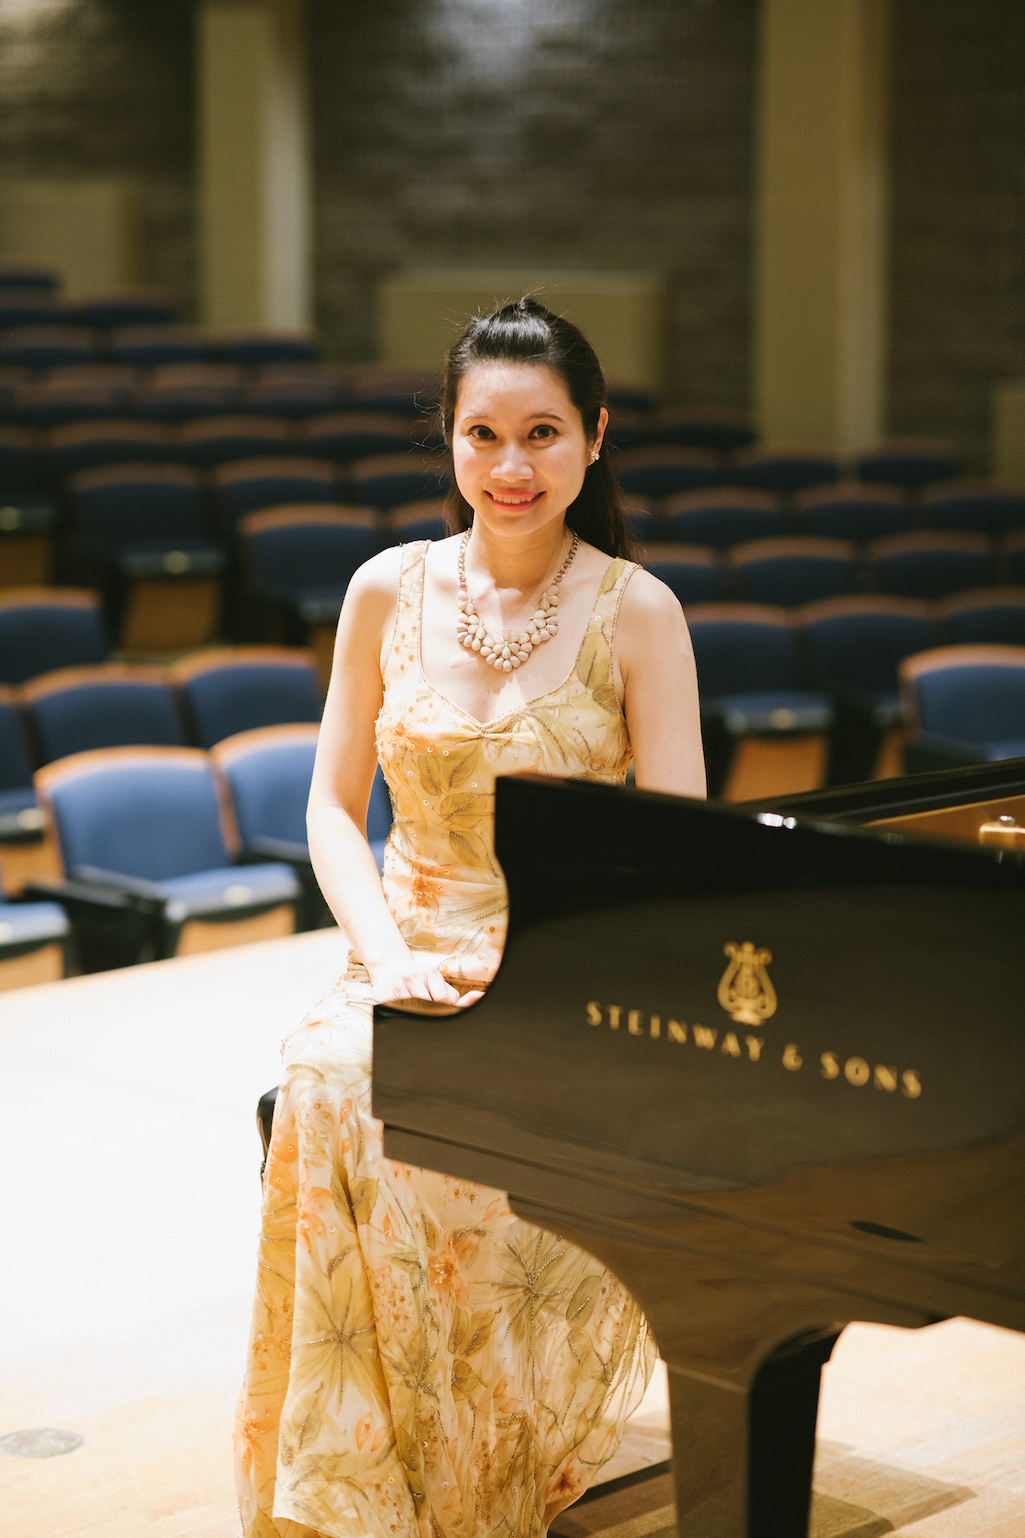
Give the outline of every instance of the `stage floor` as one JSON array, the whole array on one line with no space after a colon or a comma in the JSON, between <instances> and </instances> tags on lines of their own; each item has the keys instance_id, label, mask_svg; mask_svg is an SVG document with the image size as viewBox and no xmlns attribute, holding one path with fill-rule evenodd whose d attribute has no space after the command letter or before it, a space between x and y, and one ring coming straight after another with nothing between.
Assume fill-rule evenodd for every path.
<instances>
[{"instance_id":1,"label":"stage floor","mask_svg":"<svg viewBox=\"0 0 1025 1538\"><path fill-rule=\"evenodd\" d=\"M231 1478L230 1427L243 1361L254 1272L259 1193L255 1100L279 1078L278 1043L343 969L343 943L337 931L321 932L0 995L0 1049L4 1090L0 1132L4 1263L0 1270L0 1435L32 1427L62 1427L85 1437L77 1451L43 1460L0 1457L0 1528L11 1538L234 1538L238 1528ZM813 1538L874 1538L890 1531L938 1538L1025 1538L1025 1337L956 1319L916 1333L855 1324L843 1336L823 1377ZM658 1375L611 1474L665 1457L665 1377ZM664 1505L609 1518L607 1538L653 1538L672 1522Z\"/></svg>"}]
</instances>

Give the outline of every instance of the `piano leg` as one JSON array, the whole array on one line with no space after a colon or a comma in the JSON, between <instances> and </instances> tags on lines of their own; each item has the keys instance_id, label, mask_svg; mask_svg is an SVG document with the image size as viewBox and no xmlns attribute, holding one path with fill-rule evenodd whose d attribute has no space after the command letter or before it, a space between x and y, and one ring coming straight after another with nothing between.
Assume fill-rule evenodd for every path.
<instances>
[{"instance_id":1,"label":"piano leg","mask_svg":"<svg viewBox=\"0 0 1025 1538\"><path fill-rule=\"evenodd\" d=\"M735 1380L695 1377L668 1364L679 1538L807 1538L821 1366L828 1360L840 1330L810 1331L779 1346L761 1365L749 1390Z\"/></svg>"}]
</instances>

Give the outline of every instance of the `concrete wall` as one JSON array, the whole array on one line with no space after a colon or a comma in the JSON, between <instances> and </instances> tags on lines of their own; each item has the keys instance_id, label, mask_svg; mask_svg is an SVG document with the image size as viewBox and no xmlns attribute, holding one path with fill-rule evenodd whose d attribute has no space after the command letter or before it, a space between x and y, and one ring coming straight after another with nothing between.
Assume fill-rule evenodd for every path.
<instances>
[{"instance_id":1,"label":"concrete wall","mask_svg":"<svg viewBox=\"0 0 1025 1538\"><path fill-rule=\"evenodd\" d=\"M378 347L377 284L385 277L409 268L522 268L664 272L666 280L666 382L671 399L745 405L749 397L750 198L755 26L755 0L487 0L378 0L366 6L311 0L318 320L336 357L353 361L375 357Z\"/></svg>"},{"instance_id":2,"label":"concrete wall","mask_svg":"<svg viewBox=\"0 0 1025 1538\"><path fill-rule=\"evenodd\" d=\"M193 163L192 0L49 0L48 4L0 7L0 249L14 255L13 245L53 240L53 205L74 182L79 206L69 211L85 231L96 228L95 248L85 255L75 287L92 287L101 273L167 288L188 317L195 311L195 253ZM111 218L123 225L121 235L111 235Z\"/></svg>"},{"instance_id":3,"label":"concrete wall","mask_svg":"<svg viewBox=\"0 0 1025 1538\"><path fill-rule=\"evenodd\" d=\"M990 437L991 391L1003 379L1025 374L1025 3L1013 0L895 0L893 19L889 416L891 432L948 436L966 446L976 468L986 466Z\"/></svg>"}]
</instances>

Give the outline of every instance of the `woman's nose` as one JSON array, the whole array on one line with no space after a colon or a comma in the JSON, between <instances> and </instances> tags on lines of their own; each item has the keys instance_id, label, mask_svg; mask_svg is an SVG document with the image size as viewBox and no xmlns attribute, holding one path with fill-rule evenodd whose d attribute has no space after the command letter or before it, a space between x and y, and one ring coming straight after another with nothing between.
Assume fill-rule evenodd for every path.
<instances>
[{"instance_id":1,"label":"woman's nose","mask_svg":"<svg viewBox=\"0 0 1025 1538\"><path fill-rule=\"evenodd\" d=\"M491 478L497 481L527 481L533 477L533 467L528 453L516 444L509 444L504 447L496 457L491 470Z\"/></svg>"}]
</instances>

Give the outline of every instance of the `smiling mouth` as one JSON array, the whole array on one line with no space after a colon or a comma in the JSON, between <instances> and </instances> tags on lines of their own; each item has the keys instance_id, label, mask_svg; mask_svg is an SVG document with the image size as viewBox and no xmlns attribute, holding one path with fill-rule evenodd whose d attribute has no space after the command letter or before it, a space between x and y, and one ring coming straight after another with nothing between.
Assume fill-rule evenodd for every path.
<instances>
[{"instance_id":1,"label":"smiling mouth","mask_svg":"<svg viewBox=\"0 0 1025 1538\"><path fill-rule=\"evenodd\" d=\"M537 502L544 493L540 491L530 494L504 493L487 491L486 494L498 505L504 507L525 507Z\"/></svg>"}]
</instances>

